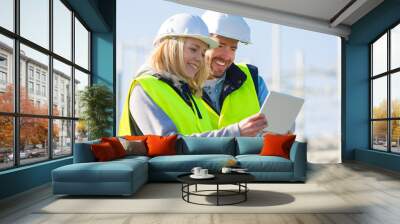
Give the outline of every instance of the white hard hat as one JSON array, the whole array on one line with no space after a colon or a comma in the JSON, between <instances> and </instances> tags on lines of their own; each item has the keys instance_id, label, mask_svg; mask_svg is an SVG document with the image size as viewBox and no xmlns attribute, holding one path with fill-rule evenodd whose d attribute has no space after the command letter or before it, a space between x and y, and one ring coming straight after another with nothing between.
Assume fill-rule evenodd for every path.
<instances>
[{"instance_id":1,"label":"white hard hat","mask_svg":"<svg viewBox=\"0 0 400 224\"><path fill-rule=\"evenodd\" d=\"M210 38L210 34L208 30L207 26L202 19L198 16L193 15L185 13L180 13L182 14L177 14L169 18L165 21L163 23L159 29L156 37L153 43L155 45L159 43L163 39L169 37L190 37L198 39L206 43L210 48L214 48L218 46L218 43L214 40Z\"/></svg>"},{"instance_id":2,"label":"white hard hat","mask_svg":"<svg viewBox=\"0 0 400 224\"><path fill-rule=\"evenodd\" d=\"M207 10L202 16L203 21L207 24L210 33L218 35L237 40L245 44L250 44L250 28L246 22L243 18L244 17L229 14L221 13L213 11Z\"/></svg>"}]
</instances>

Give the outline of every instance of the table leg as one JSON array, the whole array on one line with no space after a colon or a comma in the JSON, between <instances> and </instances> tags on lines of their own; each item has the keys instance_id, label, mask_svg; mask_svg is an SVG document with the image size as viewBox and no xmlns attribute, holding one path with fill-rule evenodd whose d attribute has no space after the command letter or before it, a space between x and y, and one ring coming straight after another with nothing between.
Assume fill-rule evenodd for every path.
<instances>
[{"instance_id":1,"label":"table leg","mask_svg":"<svg viewBox=\"0 0 400 224\"><path fill-rule=\"evenodd\" d=\"M247 181L245 184L245 201L247 201L247 191L248 193L247 185Z\"/></svg>"},{"instance_id":2,"label":"table leg","mask_svg":"<svg viewBox=\"0 0 400 224\"><path fill-rule=\"evenodd\" d=\"M217 206L219 206L219 184L217 184Z\"/></svg>"},{"instance_id":3,"label":"table leg","mask_svg":"<svg viewBox=\"0 0 400 224\"><path fill-rule=\"evenodd\" d=\"M182 182L181 189L182 199L184 199L184 185Z\"/></svg>"}]
</instances>

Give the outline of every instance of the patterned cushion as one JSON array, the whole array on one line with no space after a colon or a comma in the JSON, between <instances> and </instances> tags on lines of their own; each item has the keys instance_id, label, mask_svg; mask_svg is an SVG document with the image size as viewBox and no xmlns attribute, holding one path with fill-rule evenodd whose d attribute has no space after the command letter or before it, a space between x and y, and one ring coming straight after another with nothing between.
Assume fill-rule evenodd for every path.
<instances>
[{"instance_id":1,"label":"patterned cushion","mask_svg":"<svg viewBox=\"0 0 400 224\"><path fill-rule=\"evenodd\" d=\"M140 140L127 140L123 138L119 138L120 141L122 145L125 150L127 155L134 155L143 156L147 155L147 151L146 146L144 141Z\"/></svg>"}]
</instances>

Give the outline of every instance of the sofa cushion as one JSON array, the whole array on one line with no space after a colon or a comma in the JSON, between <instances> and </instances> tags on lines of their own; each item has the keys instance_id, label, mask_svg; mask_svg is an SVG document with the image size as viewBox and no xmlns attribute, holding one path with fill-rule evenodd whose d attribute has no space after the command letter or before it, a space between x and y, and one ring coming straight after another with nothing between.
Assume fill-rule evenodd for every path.
<instances>
[{"instance_id":1,"label":"sofa cushion","mask_svg":"<svg viewBox=\"0 0 400 224\"><path fill-rule=\"evenodd\" d=\"M220 155L210 154L208 155L186 155L164 156L154 157L149 160L149 170L153 172L156 171L171 172L169 171L180 172L191 172L192 167L202 167L208 169L212 172L218 171L226 164L228 160L235 158L230 155Z\"/></svg>"},{"instance_id":2,"label":"sofa cushion","mask_svg":"<svg viewBox=\"0 0 400 224\"><path fill-rule=\"evenodd\" d=\"M52 171L52 177L53 193L56 194L83 195L130 195L135 192L144 184L148 181L148 170L147 157L139 156L126 158L105 162L77 163L60 167Z\"/></svg>"},{"instance_id":3,"label":"sofa cushion","mask_svg":"<svg viewBox=\"0 0 400 224\"><path fill-rule=\"evenodd\" d=\"M234 155L235 151L235 145L234 138L230 137L183 137L178 141L177 150L177 154L197 155L202 154L219 154Z\"/></svg>"},{"instance_id":4,"label":"sofa cushion","mask_svg":"<svg viewBox=\"0 0 400 224\"><path fill-rule=\"evenodd\" d=\"M237 137L236 139L237 143L236 150L236 155L251 154L259 154L263 146L263 138L261 137Z\"/></svg>"},{"instance_id":5,"label":"sofa cushion","mask_svg":"<svg viewBox=\"0 0 400 224\"><path fill-rule=\"evenodd\" d=\"M73 156L73 162L76 163L95 162L96 160L91 150L91 145L94 144L98 144L102 141L98 140L95 140L86 142L79 143L75 143L74 151Z\"/></svg>"},{"instance_id":6,"label":"sofa cushion","mask_svg":"<svg viewBox=\"0 0 400 224\"><path fill-rule=\"evenodd\" d=\"M132 176L132 172L136 169L141 166L145 166L147 164L145 162L138 160L132 160L130 163L116 162L111 161L107 162L85 163L80 163L67 165L53 170L53 181L66 182L126 182L131 181Z\"/></svg>"},{"instance_id":7,"label":"sofa cushion","mask_svg":"<svg viewBox=\"0 0 400 224\"><path fill-rule=\"evenodd\" d=\"M289 160L282 157L272 156L249 155L239 155L235 157L238 161L241 168L247 168L249 172L292 172L293 170L293 163Z\"/></svg>"},{"instance_id":8,"label":"sofa cushion","mask_svg":"<svg viewBox=\"0 0 400 224\"><path fill-rule=\"evenodd\" d=\"M149 162L147 161L151 158L150 157L144 156L132 155L128 155L130 156L126 156L126 157L111 161L114 162L122 162L131 163L133 161L138 160L136 161Z\"/></svg>"}]
</instances>

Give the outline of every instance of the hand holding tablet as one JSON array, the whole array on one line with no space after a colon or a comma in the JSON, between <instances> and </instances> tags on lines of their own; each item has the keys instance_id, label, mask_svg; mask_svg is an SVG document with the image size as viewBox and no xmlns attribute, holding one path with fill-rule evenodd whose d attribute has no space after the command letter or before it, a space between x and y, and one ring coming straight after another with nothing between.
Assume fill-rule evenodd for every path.
<instances>
[{"instance_id":1,"label":"hand holding tablet","mask_svg":"<svg viewBox=\"0 0 400 224\"><path fill-rule=\"evenodd\" d=\"M261 132L267 127L267 121L265 116L261 113L257 113L240 121L238 124L240 132L240 136L245 137L252 137L256 136Z\"/></svg>"},{"instance_id":2,"label":"hand holding tablet","mask_svg":"<svg viewBox=\"0 0 400 224\"><path fill-rule=\"evenodd\" d=\"M268 124L267 128L264 129L264 131L279 134L286 134L290 129L294 123L297 116L301 108L304 103L304 99L286 94L281 93L273 91L270 91L263 104L259 112L262 113L266 116Z\"/></svg>"}]
</instances>

